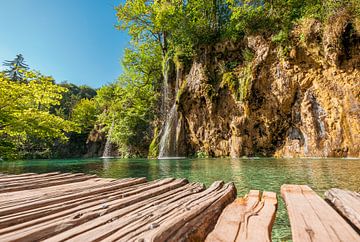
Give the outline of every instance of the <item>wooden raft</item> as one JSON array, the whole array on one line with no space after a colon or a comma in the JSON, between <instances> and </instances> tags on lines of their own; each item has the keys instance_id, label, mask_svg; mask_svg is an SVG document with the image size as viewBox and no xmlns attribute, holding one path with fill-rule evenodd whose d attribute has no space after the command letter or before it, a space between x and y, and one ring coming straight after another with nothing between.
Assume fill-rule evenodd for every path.
<instances>
[{"instance_id":1,"label":"wooden raft","mask_svg":"<svg viewBox=\"0 0 360 242\"><path fill-rule=\"evenodd\" d=\"M207 242L214 242L243 241L241 242L250 241L258 242L265 241L271 241L271 233L277 207L277 201L276 194L272 192L264 192L261 198L259 190L251 190L248 195L243 198L239 198L225 208L223 212L220 216L214 230L210 233L206 239Z\"/></svg>"},{"instance_id":2,"label":"wooden raft","mask_svg":"<svg viewBox=\"0 0 360 242\"><path fill-rule=\"evenodd\" d=\"M62 174L56 173L11 175L0 174L0 241L108 241L176 241L183 240L202 241L213 228L219 216L224 208L236 198L236 189L232 183L214 182L207 190L201 183L190 183L185 179L166 179L147 182L145 178L132 178L117 180L99 178L93 175L75 174Z\"/></svg>"},{"instance_id":3,"label":"wooden raft","mask_svg":"<svg viewBox=\"0 0 360 242\"><path fill-rule=\"evenodd\" d=\"M345 218L351 223L356 230L360 233L360 194L358 193L345 190L337 189L338 188L333 188L325 192L325 197L328 202Z\"/></svg>"},{"instance_id":4,"label":"wooden raft","mask_svg":"<svg viewBox=\"0 0 360 242\"><path fill-rule=\"evenodd\" d=\"M309 187L305 185L283 185L281 188L281 194L286 204L291 225L293 242L322 241L326 242L339 241L348 242L346 241L356 242L360 241L360 237L353 228L328 204L321 198Z\"/></svg>"}]
</instances>

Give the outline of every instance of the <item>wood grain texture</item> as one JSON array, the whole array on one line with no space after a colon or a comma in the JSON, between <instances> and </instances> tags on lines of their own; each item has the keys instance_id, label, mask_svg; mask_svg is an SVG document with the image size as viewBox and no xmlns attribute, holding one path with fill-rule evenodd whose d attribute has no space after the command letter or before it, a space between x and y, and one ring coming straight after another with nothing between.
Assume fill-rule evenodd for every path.
<instances>
[{"instance_id":1,"label":"wood grain texture","mask_svg":"<svg viewBox=\"0 0 360 242\"><path fill-rule=\"evenodd\" d=\"M303 185L283 185L281 188L281 194L286 204L291 225L293 242L318 242L347 241L357 242L360 241L360 236L336 211L313 191L309 186Z\"/></svg>"},{"instance_id":2,"label":"wood grain texture","mask_svg":"<svg viewBox=\"0 0 360 242\"><path fill-rule=\"evenodd\" d=\"M335 188L333 188L325 192L325 197L328 202L344 217L356 228L359 233L360 229L360 193L348 191L349 190L343 190Z\"/></svg>"},{"instance_id":3,"label":"wood grain texture","mask_svg":"<svg viewBox=\"0 0 360 242\"><path fill-rule=\"evenodd\" d=\"M276 194L272 192L264 192L261 198L260 191L252 190L243 198L239 198L225 208L218 220L214 230L210 233L206 239L207 242L247 241L271 241L271 232L275 217L277 206L277 201Z\"/></svg>"},{"instance_id":4,"label":"wood grain texture","mask_svg":"<svg viewBox=\"0 0 360 242\"><path fill-rule=\"evenodd\" d=\"M216 182L206 190L202 183L190 183L185 179L177 179L169 178L147 182L145 178L128 178L119 180L105 179L79 173L74 174L56 173L11 175L4 174L0 175L0 241L128 241L194 241L203 240L215 225L218 217L224 208L236 198L236 187L231 183Z\"/></svg>"}]
</instances>

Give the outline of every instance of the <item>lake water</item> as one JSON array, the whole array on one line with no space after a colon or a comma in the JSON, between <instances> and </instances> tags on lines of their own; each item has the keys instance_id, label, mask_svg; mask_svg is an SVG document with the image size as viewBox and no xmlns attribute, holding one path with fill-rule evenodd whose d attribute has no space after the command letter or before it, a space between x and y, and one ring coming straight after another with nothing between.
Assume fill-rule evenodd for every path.
<instances>
[{"instance_id":1,"label":"lake water","mask_svg":"<svg viewBox=\"0 0 360 242\"><path fill-rule=\"evenodd\" d=\"M356 191L360 191L360 159L284 159L260 158L258 159L193 159L171 160L125 159L79 159L57 160L41 160L6 162L0 162L0 172L14 174L30 172L41 173L57 171L66 172L81 172L91 174L96 174L101 177L121 178L130 177L146 177L151 180L168 177L185 178L192 182L201 182L208 186L216 180L233 181L236 186L239 196L243 196L251 189L273 191L277 193L279 202L277 215L272 236L274 241L287 241L291 239L290 226L284 204L280 196L280 185L285 184L307 184L321 196L328 189L335 187Z\"/></svg>"}]
</instances>

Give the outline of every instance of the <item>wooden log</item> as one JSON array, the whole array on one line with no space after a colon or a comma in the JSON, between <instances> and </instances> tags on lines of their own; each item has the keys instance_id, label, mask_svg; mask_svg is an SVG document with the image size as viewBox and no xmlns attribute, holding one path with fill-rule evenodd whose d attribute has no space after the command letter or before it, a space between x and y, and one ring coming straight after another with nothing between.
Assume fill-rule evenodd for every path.
<instances>
[{"instance_id":1,"label":"wooden log","mask_svg":"<svg viewBox=\"0 0 360 242\"><path fill-rule=\"evenodd\" d=\"M165 179L163 180L150 182L145 184L142 183L133 185L129 187L124 187L119 189L118 185L115 189L112 185L111 190L105 190L95 193L91 189L89 194L83 191L83 196L79 197L68 197L68 200L63 201L60 207L58 203L52 204L38 208L26 210L26 211L13 214L13 213L6 216L2 216L0 219L0 228L4 228L12 225L21 223L41 217L70 209L90 202L99 201L98 204L104 202L104 198L108 202L114 200L118 198L123 198L151 189L167 184L175 179ZM128 182L131 180L125 180Z\"/></svg>"},{"instance_id":2,"label":"wooden log","mask_svg":"<svg viewBox=\"0 0 360 242\"><path fill-rule=\"evenodd\" d=\"M165 206L152 214L152 216L146 217L135 223L120 229L111 235L103 239L103 241L112 241L116 240L127 241L178 241L182 240L193 241L203 241L208 233L215 225L217 219L224 207L235 199L236 195L235 186L231 183L225 185L221 182L215 182L210 188L204 191L185 198L171 205Z\"/></svg>"},{"instance_id":3,"label":"wooden log","mask_svg":"<svg viewBox=\"0 0 360 242\"><path fill-rule=\"evenodd\" d=\"M4 227L5 229L0 230L0 234L8 233L12 231L18 230L22 228L44 223L48 221L55 222L60 219L60 220L65 216L73 214L83 209L100 206L104 204L105 202L112 201L120 197L123 199L124 195L116 196L112 196L115 194L121 192L126 192L128 188L130 189L136 187L136 186L116 187L112 187L112 193L105 196L101 193L89 193L90 197L85 200L79 201L70 200L68 205L66 200L61 203L57 203L51 206L43 207L39 209L43 211L37 211L36 209L27 211L24 214L16 215L20 213L17 213L15 215L9 214L9 216L5 216L3 220L0 220L1 227ZM129 182L133 180L137 181L140 179L125 179L126 181L125 185L129 185ZM9 227L7 226L17 224L16 226ZM163 183L167 181L162 181ZM48 216L44 216L48 214ZM30 216L29 218L26 216Z\"/></svg>"},{"instance_id":4,"label":"wooden log","mask_svg":"<svg viewBox=\"0 0 360 242\"><path fill-rule=\"evenodd\" d=\"M51 172L53 173L48 173L40 174L30 173L19 175L5 175L1 177L0 178L0 183L4 182L15 181L25 180L30 179L44 177L48 177L60 174L60 172Z\"/></svg>"},{"instance_id":5,"label":"wooden log","mask_svg":"<svg viewBox=\"0 0 360 242\"><path fill-rule=\"evenodd\" d=\"M24 177L37 175L39 174L33 173L23 173L21 174L5 174L3 175L7 178L15 178Z\"/></svg>"},{"instance_id":6,"label":"wooden log","mask_svg":"<svg viewBox=\"0 0 360 242\"><path fill-rule=\"evenodd\" d=\"M134 179L123 182L117 183L111 186L107 186L100 188L68 195L67 194L63 196L46 199L27 204L13 207L5 209L0 209L0 216L3 216L9 214L16 213L30 209L36 208L52 204L61 203L68 200L77 198L82 197L88 195L96 194L100 192L118 189L146 182L146 178L137 178L139 179Z\"/></svg>"},{"instance_id":7,"label":"wooden log","mask_svg":"<svg viewBox=\"0 0 360 242\"><path fill-rule=\"evenodd\" d=\"M283 185L281 188L281 194L286 204L291 225L293 242L300 242L335 241L349 241L356 242L360 241L360 237L354 229L333 209L309 187L305 185Z\"/></svg>"},{"instance_id":8,"label":"wooden log","mask_svg":"<svg viewBox=\"0 0 360 242\"><path fill-rule=\"evenodd\" d=\"M97 218L86 223L81 226L75 227L62 233L50 238L43 242L58 241L79 241L79 239L84 238L88 241L106 237L125 225L132 223L147 216L151 216L152 213L158 209L182 198L201 191L204 190L204 184L192 183L150 198L118 210Z\"/></svg>"},{"instance_id":9,"label":"wooden log","mask_svg":"<svg viewBox=\"0 0 360 242\"><path fill-rule=\"evenodd\" d=\"M6 188L0 188L0 193L10 192L22 190L28 190L37 188L53 186L63 184L69 183L73 183L81 181L89 180L89 179L97 177L96 175L85 175L87 176L82 176L74 178L70 178L62 180L58 180L47 182L45 181L40 183L28 185L30 184L28 184L21 186Z\"/></svg>"},{"instance_id":10,"label":"wooden log","mask_svg":"<svg viewBox=\"0 0 360 242\"><path fill-rule=\"evenodd\" d=\"M49 182L66 180L67 179L78 177L85 177L87 176L81 173L73 173L75 174L68 173L64 173L62 174L58 174L50 176L33 178L32 179L28 179L18 180L6 182L0 182L0 189L11 188L17 187L32 186L36 184L49 183ZM24 190L26 189L22 189L20 190Z\"/></svg>"},{"instance_id":11,"label":"wooden log","mask_svg":"<svg viewBox=\"0 0 360 242\"><path fill-rule=\"evenodd\" d=\"M325 197L328 202L344 217L356 228L359 233L360 231L360 193L353 192L346 190L342 190L337 188L333 188L325 192Z\"/></svg>"},{"instance_id":12,"label":"wooden log","mask_svg":"<svg viewBox=\"0 0 360 242\"><path fill-rule=\"evenodd\" d=\"M0 241L4 239L7 241L16 241L25 240L36 241L53 236L66 230L82 224L96 218L138 202L150 197L161 194L186 184L188 182L184 179L180 179L166 184L157 188L151 189L147 191L141 190L141 193L127 197L121 198L107 202L105 198L99 205L99 202L79 206L72 209L31 221L0 230Z\"/></svg>"},{"instance_id":13,"label":"wooden log","mask_svg":"<svg viewBox=\"0 0 360 242\"><path fill-rule=\"evenodd\" d=\"M206 241L209 242L246 241L271 241L271 232L275 217L277 206L277 202L276 193L270 192L264 192L260 200L260 191L252 190L243 198L239 198L225 208L218 221L213 231L207 236Z\"/></svg>"},{"instance_id":14,"label":"wooden log","mask_svg":"<svg viewBox=\"0 0 360 242\"><path fill-rule=\"evenodd\" d=\"M25 211L7 215L0 218L0 228L4 228L16 224L23 223L27 221L42 217L72 208L86 203L91 202L98 200L103 200L110 195L114 196L120 193L126 192L126 189L122 189L118 190L114 190L102 192L94 194L90 193L83 196L79 198L78 197L72 198L61 203L60 207L58 203L48 205L48 206L37 207L33 209L25 210ZM132 189L136 189L136 185L131 187Z\"/></svg>"},{"instance_id":15,"label":"wooden log","mask_svg":"<svg viewBox=\"0 0 360 242\"><path fill-rule=\"evenodd\" d=\"M22 204L27 204L31 202L47 199L53 197L74 193L78 193L90 189L100 188L105 186L114 181L110 181L107 179L94 178L80 182L65 184L58 185L54 186L22 191L16 191L7 193L3 193L0 197L0 209L4 207L13 206L18 206ZM126 180L122 179L120 182Z\"/></svg>"}]
</instances>

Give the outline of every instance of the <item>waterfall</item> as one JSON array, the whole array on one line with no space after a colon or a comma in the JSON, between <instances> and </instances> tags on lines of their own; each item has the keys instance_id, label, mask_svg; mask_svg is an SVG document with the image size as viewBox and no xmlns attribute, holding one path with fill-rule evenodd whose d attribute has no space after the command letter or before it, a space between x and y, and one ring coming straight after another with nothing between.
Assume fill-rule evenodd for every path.
<instances>
[{"instance_id":1,"label":"waterfall","mask_svg":"<svg viewBox=\"0 0 360 242\"><path fill-rule=\"evenodd\" d=\"M162 136L160 140L159 147L159 158L173 157L177 157L178 156L177 151L177 144L176 131L178 118L178 114L176 109L176 105L174 102L174 104L166 118L165 125Z\"/></svg>"},{"instance_id":2,"label":"waterfall","mask_svg":"<svg viewBox=\"0 0 360 242\"><path fill-rule=\"evenodd\" d=\"M176 79L174 88L169 85L170 75L170 59L167 59L164 66L164 74L163 72L164 80L163 87L162 112L165 117L164 121L165 120L162 131L162 134L159 145L159 154L158 158L161 159L174 158L178 157L178 140L177 136L178 120L178 115L176 101L176 95L178 91L179 81L181 77L181 68L176 68ZM171 104L171 110L168 111L170 107Z\"/></svg>"},{"instance_id":3,"label":"waterfall","mask_svg":"<svg viewBox=\"0 0 360 242\"><path fill-rule=\"evenodd\" d=\"M112 154L112 149L111 136L113 131L114 125L114 120L113 120L110 128L108 134L107 139L106 141L104 150L103 155L101 158L109 158L113 157Z\"/></svg>"}]
</instances>

